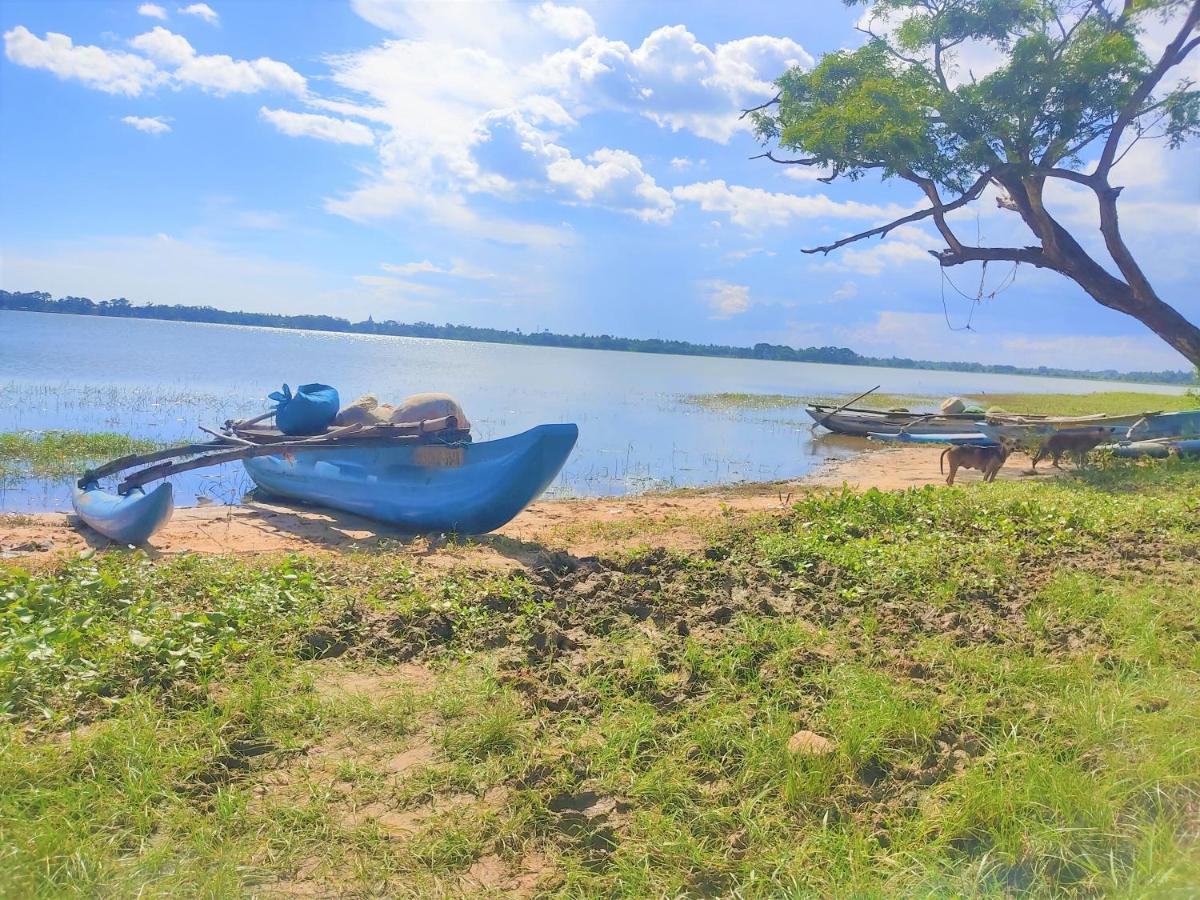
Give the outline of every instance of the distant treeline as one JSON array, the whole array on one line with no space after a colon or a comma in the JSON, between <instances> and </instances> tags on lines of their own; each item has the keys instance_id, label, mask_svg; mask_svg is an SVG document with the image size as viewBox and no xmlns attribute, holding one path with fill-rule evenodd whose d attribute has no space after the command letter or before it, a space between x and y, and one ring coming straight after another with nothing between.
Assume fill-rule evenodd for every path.
<instances>
[{"instance_id":1,"label":"distant treeline","mask_svg":"<svg viewBox=\"0 0 1200 900\"><path fill-rule=\"evenodd\" d=\"M337 317L321 315L288 315L220 310L212 307L152 304L135 305L123 298L98 301L72 296L55 299L47 292L12 292L0 290L0 309L53 313L148 319L397 336L527 345L697 356L807 362L914 369L1098 379L1135 382L1189 384L1198 381L1195 372L1175 371L1121 373L1115 370L1077 370L1043 367L1036 368L961 362L948 362L863 356L847 348L830 346L801 348L764 343L741 347L671 340L622 338L608 335L565 335L546 331L527 333L464 325L365 320L355 323Z\"/></svg>"}]
</instances>

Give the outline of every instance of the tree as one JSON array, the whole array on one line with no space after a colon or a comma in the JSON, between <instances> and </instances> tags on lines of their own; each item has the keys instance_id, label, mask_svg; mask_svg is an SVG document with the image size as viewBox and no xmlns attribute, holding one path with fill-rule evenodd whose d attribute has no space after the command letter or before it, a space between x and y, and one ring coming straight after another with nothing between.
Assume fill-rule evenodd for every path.
<instances>
[{"instance_id":1,"label":"tree","mask_svg":"<svg viewBox=\"0 0 1200 900\"><path fill-rule=\"evenodd\" d=\"M867 18L868 41L862 48L826 54L809 73L795 67L777 79L778 96L743 115L752 114L759 138L801 156L783 159L769 150L761 155L779 164L823 167L829 172L821 181L856 180L871 171L910 182L922 191L928 205L892 222L804 252L827 254L855 241L884 236L899 226L931 218L947 247L932 253L942 267L1003 260L1052 270L1072 279L1100 304L1138 319L1194 364L1200 365L1200 330L1159 297L1122 235L1118 212L1121 187L1110 183L1113 168L1137 140L1163 139L1173 150L1200 130L1200 91L1178 76L1180 63L1200 44L1200 0L876 0ZM1037 240L1030 246L974 246L958 237L946 214L980 200L989 186L996 187L998 205L1017 214ZM1055 179L1082 185L1094 194L1105 252L1094 257L1046 206L1045 189ZM982 78L963 70L962 52L969 49L1002 54L1002 65ZM1166 24L1172 35L1160 55L1151 59L1139 40L1148 26ZM868 0L843 0L850 7Z\"/></svg>"}]
</instances>

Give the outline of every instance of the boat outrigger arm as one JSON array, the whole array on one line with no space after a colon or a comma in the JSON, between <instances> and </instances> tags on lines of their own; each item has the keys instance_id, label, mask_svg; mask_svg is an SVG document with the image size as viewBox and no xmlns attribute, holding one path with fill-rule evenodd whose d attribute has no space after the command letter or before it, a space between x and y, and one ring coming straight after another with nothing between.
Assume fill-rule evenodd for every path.
<instances>
[{"instance_id":1,"label":"boat outrigger arm","mask_svg":"<svg viewBox=\"0 0 1200 900\"><path fill-rule=\"evenodd\" d=\"M227 421L221 433L203 428L215 437L212 441L186 444L146 453L125 456L84 472L72 488L72 504L80 519L95 531L116 542L127 544L142 544L169 520L173 510L173 493L171 483L165 483L146 493L143 485L187 471L263 456L299 453L341 446L353 439L355 446L392 445L417 442L430 432L457 429L457 419L452 416L412 423L366 425L354 424L306 438L292 438L272 429L255 430L250 427L268 416L253 419L237 422ZM101 489L100 480L128 470L144 467L120 481L115 494Z\"/></svg>"}]
</instances>

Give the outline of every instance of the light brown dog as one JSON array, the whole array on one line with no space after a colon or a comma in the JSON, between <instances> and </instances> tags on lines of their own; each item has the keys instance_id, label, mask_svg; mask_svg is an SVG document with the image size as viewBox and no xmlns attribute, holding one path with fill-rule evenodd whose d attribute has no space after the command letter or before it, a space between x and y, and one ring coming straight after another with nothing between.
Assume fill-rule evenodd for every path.
<instances>
[{"instance_id":1,"label":"light brown dog","mask_svg":"<svg viewBox=\"0 0 1200 900\"><path fill-rule=\"evenodd\" d=\"M1056 468L1061 468L1059 464L1062 456L1069 453L1073 456L1077 465L1081 467L1086 464L1088 454L1099 444L1112 439L1112 433L1106 428L1091 428L1057 432L1047 437L1040 445L1032 460L1032 471L1036 471L1037 463L1047 457L1052 458L1052 465Z\"/></svg>"},{"instance_id":2,"label":"light brown dog","mask_svg":"<svg viewBox=\"0 0 1200 900\"><path fill-rule=\"evenodd\" d=\"M940 465L941 471L945 474L946 462L949 461L949 474L945 482L953 486L958 468L974 468L982 471L984 482L992 482L1012 451L1012 445L1008 440L1003 440L996 446L955 445L948 448L942 452Z\"/></svg>"}]
</instances>

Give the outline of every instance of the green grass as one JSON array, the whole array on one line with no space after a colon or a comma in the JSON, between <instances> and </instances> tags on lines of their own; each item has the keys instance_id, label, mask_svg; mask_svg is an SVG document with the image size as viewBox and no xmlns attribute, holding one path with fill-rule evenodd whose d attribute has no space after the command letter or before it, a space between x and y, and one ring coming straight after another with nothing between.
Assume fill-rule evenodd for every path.
<instances>
[{"instance_id":1,"label":"green grass","mask_svg":"<svg viewBox=\"0 0 1200 900\"><path fill-rule=\"evenodd\" d=\"M0 894L8 896L324 893L402 896L503 892L517 884L567 896L1186 896L1200 880L1200 642L1200 464L1110 465L1064 481L810 495L782 514L721 518L702 552L639 551L590 564L551 554L543 567L499 575L423 567L400 551L324 558L176 558L157 562L125 552L72 560L33 574L0 562L0 847ZM802 729L829 739L829 753L790 753L789 738Z\"/></svg>"},{"instance_id":2,"label":"green grass","mask_svg":"<svg viewBox=\"0 0 1200 900\"><path fill-rule=\"evenodd\" d=\"M1012 413L1025 414L1084 415L1094 413L1126 414L1150 411L1177 411L1200 407L1200 397L1191 391L1180 394L1162 394L1132 391L1109 391L1080 394L1058 393L979 393L961 396L985 407L998 406ZM719 411L776 409L801 407L813 402L839 405L852 399L853 395L800 396L774 394L716 393L684 396L683 402ZM877 392L857 401L854 406L883 409L903 408L918 411L935 411L943 398L939 397Z\"/></svg>"},{"instance_id":3,"label":"green grass","mask_svg":"<svg viewBox=\"0 0 1200 900\"><path fill-rule=\"evenodd\" d=\"M0 478L17 477L58 478L78 473L88 464L133 453L146 452L156 449L159 445L152 440L134 438L122 434L103 432L98 433L69 431L23 431L0 433Z\"/></svg>"}]
</instances>

